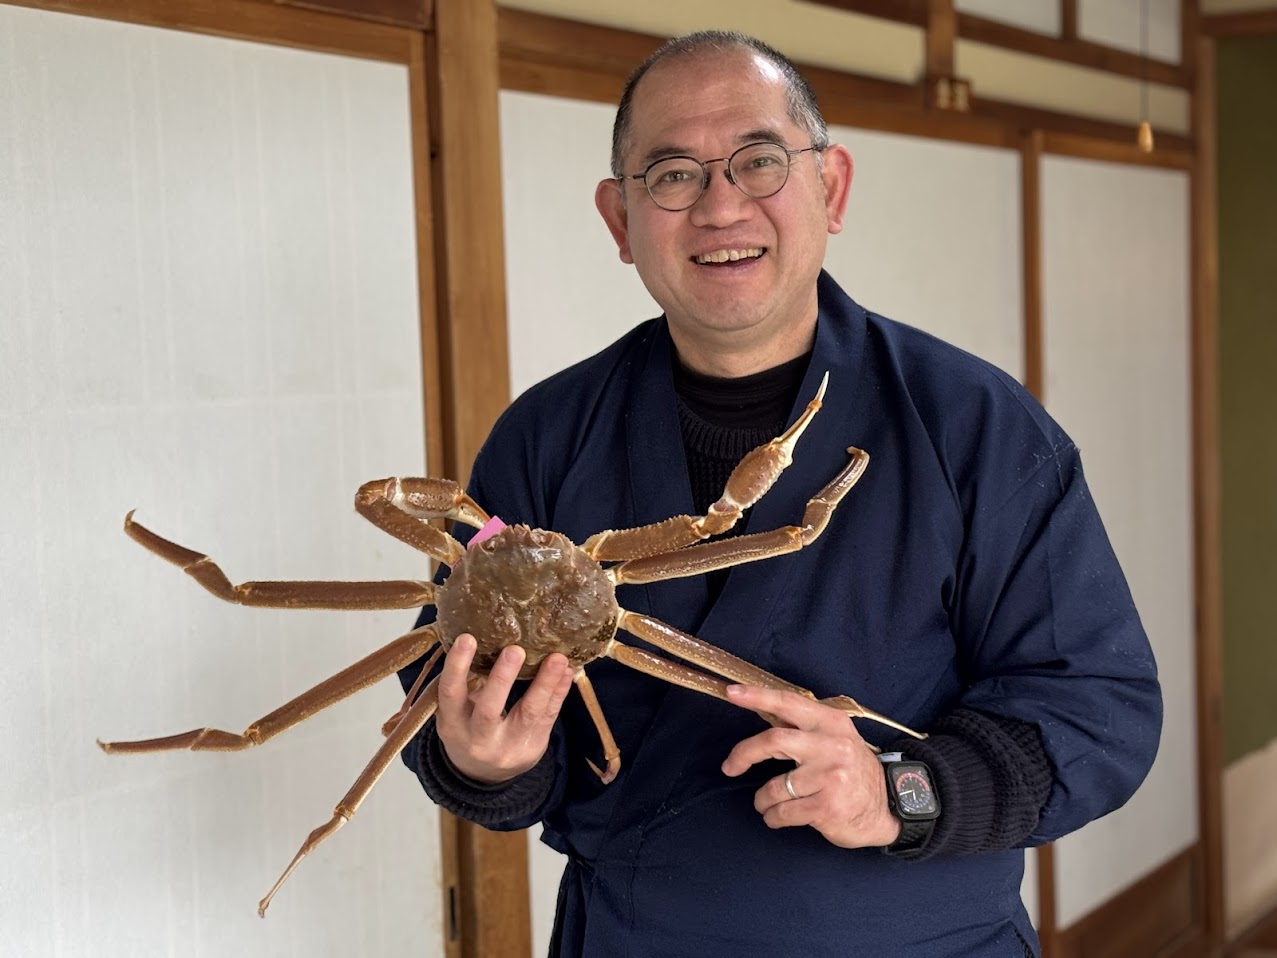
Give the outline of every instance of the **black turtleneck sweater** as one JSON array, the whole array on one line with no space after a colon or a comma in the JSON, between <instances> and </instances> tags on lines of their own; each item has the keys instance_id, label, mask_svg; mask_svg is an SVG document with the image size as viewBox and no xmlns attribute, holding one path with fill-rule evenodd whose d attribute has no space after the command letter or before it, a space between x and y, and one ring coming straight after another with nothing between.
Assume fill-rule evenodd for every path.
<instances>
[{"instance_id":1,"label":"black turtleneck sweater","mask_svg":"<svg viewBox=\"0 0 1277 958\"><path fill-rule=\"evenodd\" d=\"M673 361L674 385L695 513L702 516L720 498L732 470L748 452L784 432L810 358L808 354L764 371L738 378L720 378L694 372L675 357ZM722 569L707 574L710 606L717 599L730 570ZM718 539L737 534L745 527L742 521Z\"/></svg>"}]
</instances>

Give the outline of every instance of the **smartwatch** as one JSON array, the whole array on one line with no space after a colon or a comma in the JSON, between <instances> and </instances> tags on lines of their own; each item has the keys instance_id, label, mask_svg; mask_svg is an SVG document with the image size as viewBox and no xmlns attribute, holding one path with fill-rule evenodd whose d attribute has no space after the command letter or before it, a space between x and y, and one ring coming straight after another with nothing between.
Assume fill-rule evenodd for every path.
<instances>
[{"instance_id":1,"label":"smartwatch","mask_svg":"<svg viewBox=\"0 0 1277 958\"><path fill-rule=\"evenodd\" d=\"M941 806L928 766L922 762L906 760L901 752L892 752L878 755L885 773L889 806L892 813L901 823L901 831L895 842L882 849L887 855L904 855L919 852L926 847L941 811Z\"/></svg>"}]
</instances>

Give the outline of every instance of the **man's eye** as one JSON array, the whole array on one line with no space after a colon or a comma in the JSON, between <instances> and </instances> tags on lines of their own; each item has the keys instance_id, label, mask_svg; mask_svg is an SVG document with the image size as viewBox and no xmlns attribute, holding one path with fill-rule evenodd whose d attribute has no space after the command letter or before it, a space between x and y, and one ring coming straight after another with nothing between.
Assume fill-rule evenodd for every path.
<instances>
[{"instance_id":1,"label":"man's eye","mask_svg":"<svg viewBox=\"0 0 1277 958\"><path fill-rule=\"evenodd\" d=\"M776 155L768 154L761 154L750 158L748 165L752 169L766 169L780 165L780 160Z\"/></svg>"},{"instance_id":2,"label":"man's eye","mask_svg":"<svg viewBox=\"0 0 1277 958\"><path fill-rule=\"evenodd\" d=\"M685 169L675 169L662 172L657 179L657 183L661 185L676 185L684 183L692 179L692 175L690 171Z\"/></svg>"}]
</instances>

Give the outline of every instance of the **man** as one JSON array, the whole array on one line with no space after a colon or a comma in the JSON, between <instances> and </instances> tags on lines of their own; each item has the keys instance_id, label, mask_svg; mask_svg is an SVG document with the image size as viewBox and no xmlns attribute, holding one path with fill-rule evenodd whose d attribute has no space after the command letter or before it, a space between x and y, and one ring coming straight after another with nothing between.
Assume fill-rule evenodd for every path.
<instances>
[{"instance_id":1,"label":"man","mask_svg":"<svg viewBox=\"0 0 1277 958\"><path fill-rule=\"evenodd\" d=\"M734 707L600 660L589 668L625 763L616 781L604 786L584 761L598 758L598 739L562 656L550 656L517 701L508 701L524 653L508 648L477 692L466 688L474 642L459 638L441 672L439 713L404 756L439 805L494 829L544 823L544 841L567 855L551 952L564 956L1013 956L1037 954L1036 937L1019 898L1024 846L1050 841L1125 803L1149 770L1160 734L1161 702L1152 655L1067 436L1013 380L972 356L859 308L821 270L827 235L841 230L853 167L848 150L831 143L808 86L778 52L741 35L703 33L669 43L633 75L617 112L611 177L598 185L595 200L625 262L633 264L665 315L527 392L503 415L474 465L471 494L493 514L585 540L591 533L707 511L742 454L781 431L829 373L829 393L776 486L749 511L748 532L797 522L806 501L845 465L847 446L865 447L873 462L821 536L799 552L705 576L619 589L621 605L667 621L823 696L843 694L930 735L918 742L792 693L733 687Z\"/></svg>"}]
</instances>

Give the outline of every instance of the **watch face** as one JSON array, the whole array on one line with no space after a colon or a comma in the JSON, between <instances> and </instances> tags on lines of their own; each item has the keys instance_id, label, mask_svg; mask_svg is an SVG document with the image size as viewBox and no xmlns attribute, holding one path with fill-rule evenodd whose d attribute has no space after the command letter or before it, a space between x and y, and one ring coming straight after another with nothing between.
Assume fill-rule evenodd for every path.
<instances>
[{"instance_id":1,"label":"watch face","mask_svg":"<svg viewBox=\"0 0 1277 958\"><path fill-rule=\"evenodd\" d=\"M919 768L906 765L891 768L893 789L897 806L902 815L924 817L934 814L939 807L929 778Z\"/></svg>"}]
</instances>

